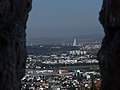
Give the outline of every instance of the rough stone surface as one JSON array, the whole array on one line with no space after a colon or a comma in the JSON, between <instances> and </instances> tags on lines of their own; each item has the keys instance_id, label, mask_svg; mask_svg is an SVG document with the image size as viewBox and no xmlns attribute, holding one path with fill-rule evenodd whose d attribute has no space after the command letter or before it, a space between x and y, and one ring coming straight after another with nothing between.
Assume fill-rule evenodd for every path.
<instances>
[{"instance_id":1,"label":"rough stone surface","mask_svg":"<svg viewBox=\"0 0 120 90\"><path fill-rule=\"evenodd\" d=\"M26 51L26 41L25 37L26 37L25 31L26 27L26 23L28 16L28 14L31 9L31 0L0 0L0 90L20 90L20 81L24 74L25 70Z\"/></svg>"},{"instance_id":2,"label":"rough stone surface","mask_svg":"<svg viewBox=\"0 0 120 90\"><path fill-rule=\"evenodd\" d=\"M102 8L100 12L100 16L99 19L101 23L104 28L105 36L103 40L102 46L98 54L98 58L100 62L100 65L102 77L102 81L101 90L120 90L120 0L104 0L103 3L103 4Z\"/></svg>"}]
</instances>

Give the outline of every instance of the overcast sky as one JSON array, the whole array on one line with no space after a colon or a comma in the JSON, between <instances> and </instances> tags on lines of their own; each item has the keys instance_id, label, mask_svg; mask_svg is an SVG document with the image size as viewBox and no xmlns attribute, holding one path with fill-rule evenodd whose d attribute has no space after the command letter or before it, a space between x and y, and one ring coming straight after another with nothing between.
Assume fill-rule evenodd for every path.
<instances>
[{"instance_id":1,"label":"overcast sky","mask_svg":"<svg viewBox=\"0 0 120 90\"><path fill-rule=\"evenodd\" d=\"M80 35L93 34L103 34L103 30L101 25L100 24L98 20L99 14L100 8L101 10L102 0L33 0L33 7L31 13L30 11L29 19L27 23L27 38L31 38L48 37L71 37Z\"/></svg>"}]
</instances>

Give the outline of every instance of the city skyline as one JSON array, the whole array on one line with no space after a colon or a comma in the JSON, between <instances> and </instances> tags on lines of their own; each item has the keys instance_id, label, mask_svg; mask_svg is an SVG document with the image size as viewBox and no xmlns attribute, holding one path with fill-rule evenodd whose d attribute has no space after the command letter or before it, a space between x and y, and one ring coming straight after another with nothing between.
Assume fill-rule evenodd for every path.
<instances>
[{"instance_id":1,"label":"city skyline","mask_svg":"<svg viewBox=\"0 0 120 90\"><path fill-rule=\"evenodd\" d=\"M27 39L31 38L48 37L72 37L81 35L96 34L103 34L102 26L100 24L98 19L99 15L99 10L100 12L102 0L96 1L95 0L91 1L81 0L83 1L75 0L77 1L69 0L70 1L66 0L44 0L46 1L40 0L36 0L34 1L33 2L33 8L31 12L30 13L29 19L27 25Z\"/></svg>"}]
</instances>

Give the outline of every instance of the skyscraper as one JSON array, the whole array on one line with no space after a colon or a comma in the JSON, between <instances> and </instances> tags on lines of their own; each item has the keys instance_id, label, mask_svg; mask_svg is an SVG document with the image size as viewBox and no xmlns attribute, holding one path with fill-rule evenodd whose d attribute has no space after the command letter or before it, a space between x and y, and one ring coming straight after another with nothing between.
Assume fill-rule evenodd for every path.
<instances>
[{"instance_id":1,"label":"skyscraper","mask_svg":"<svg viewBox=\"0 0 120 90\"><path fill-rule=\"evenodd\" d=\"M77 46L77 42L76 37L73 42L73 46Z\"/></svg>"}]
</instances>

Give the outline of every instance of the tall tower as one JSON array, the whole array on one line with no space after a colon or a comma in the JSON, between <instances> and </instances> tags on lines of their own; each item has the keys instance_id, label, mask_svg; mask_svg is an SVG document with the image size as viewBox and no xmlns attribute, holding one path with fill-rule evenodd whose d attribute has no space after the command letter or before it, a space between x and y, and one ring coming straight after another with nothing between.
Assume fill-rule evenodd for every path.
<instances>
[{"instance_id":1,"label":"tall tower","mask_svg":"<svg viewBox=\"0 0 120 90\"><path fill-rule=\"evenodd\" d=\"M77 46L77 42L76 37L73 42L73 46Z\"/></svg>"}]
</instances>

